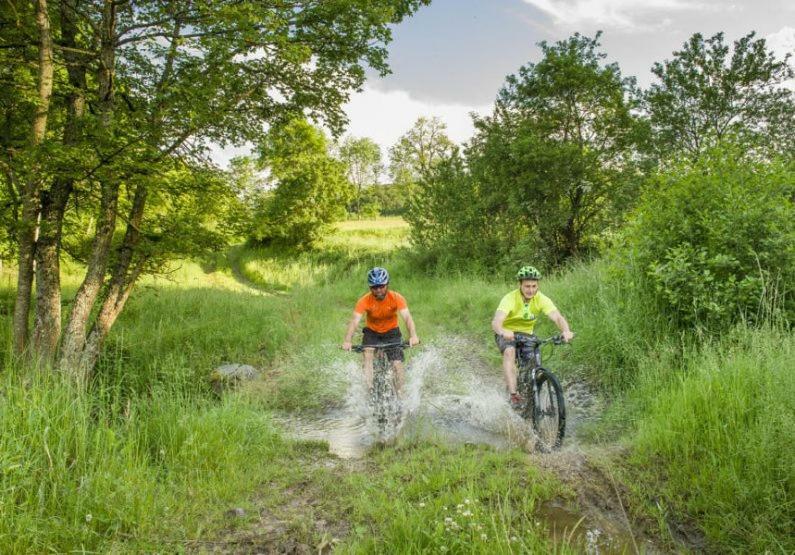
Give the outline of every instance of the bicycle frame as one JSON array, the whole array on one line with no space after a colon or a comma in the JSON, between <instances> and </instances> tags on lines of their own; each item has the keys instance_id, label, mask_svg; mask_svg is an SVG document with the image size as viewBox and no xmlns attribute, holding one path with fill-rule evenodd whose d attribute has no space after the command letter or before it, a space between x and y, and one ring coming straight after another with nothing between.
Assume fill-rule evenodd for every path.
<instances>
[{"instance_id":1,"label":"bicycle frame","mask_svg":"<svg viewBox=\"0 0 795 555\"><path fill-rule=\"evenodd\" d=\"M367 349L373 349L373 383L372 396L370 400L373 404L373 412L381 434L386 433L390 427L397 428L401 410L400 401L398 397L395 373L389 374L392 367L386 353L390 349L399 348L403 349L411 345L407 342L372 345L352 345L352 350L356 352L362 352Z\"/></svg>"},{"instance_id":2,"label":"bicycle frame","mask_svg":"<svg viewBox=\"0 0 795 555\"><path fill-rule=\"evenodd\" d=\"M553 336L543 340L539 339L534 335L529 335L517 333L514 341L515 347L515 354L517 373L517 379L526 378L529 371L534 395L537 393L536 381L538 370L543 369L542 362L541 346L548 343L559 344L563 341L560 336Z\"/></svg>"},{"instance_id":3,"label":"bicycle frame","mask_svg":"<svg viewBox=\"0 0 795 555\"><path fill-rule=\"evenodd\" d=\"M523 418L532 420L533 426L543 443L542 448L553 449L559 447L565 433L565 403L559 382L550 370L542 366L541 346L548 343L560 344L564 341L560 335L540 340L535 335L517 334L514 341L516 355L518 389L524 392L525 401L520 411ZM553 423L553 429L548 427L548 423ZM541 386L547 395L542 395Z\"/></svg>"}]
</instances>

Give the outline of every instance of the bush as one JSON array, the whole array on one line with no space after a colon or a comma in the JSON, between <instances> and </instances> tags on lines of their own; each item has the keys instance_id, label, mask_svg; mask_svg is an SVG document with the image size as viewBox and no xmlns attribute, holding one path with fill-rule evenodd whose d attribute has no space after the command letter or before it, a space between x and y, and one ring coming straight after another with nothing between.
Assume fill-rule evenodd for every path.
<instances>
[{"instance_id":1,"label":"bush","mask_svg":"<svg viewBox=\"0 0 795 555\"><path fill-rule=\"evenodd\" d=\"M642 276L637 282L661 304L663 312L682 328L693 326L710 331L724 330L738 320L759 321L770 315L770 310L784 308L792 316L792 285L795 274L795 210L792 199L793 170L785 164L747 160L731 147L711 152L694 163L683 164L653 178L627 231L627 247Z\"/></svg>"}]
</instances>

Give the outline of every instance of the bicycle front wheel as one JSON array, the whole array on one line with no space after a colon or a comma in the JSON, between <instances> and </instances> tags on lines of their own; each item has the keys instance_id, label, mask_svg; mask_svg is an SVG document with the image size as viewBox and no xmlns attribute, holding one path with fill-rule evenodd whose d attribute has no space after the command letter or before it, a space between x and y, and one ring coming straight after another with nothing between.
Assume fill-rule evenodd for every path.
<instances>
[{"instance_id":1,"label":"bicycle front wheel","mask_svg":"<svg viewBox=\"0 0 795 555\"><path fill-rule=\"evenodd\" d=\"M542 367L536 374L536 394L533 400L532 414L533 426L541 444L542 449L551 450L560 447L565 434L566 417L565 410L565 405L562 388L556 376Z\"/></svg>"}]
</instances>

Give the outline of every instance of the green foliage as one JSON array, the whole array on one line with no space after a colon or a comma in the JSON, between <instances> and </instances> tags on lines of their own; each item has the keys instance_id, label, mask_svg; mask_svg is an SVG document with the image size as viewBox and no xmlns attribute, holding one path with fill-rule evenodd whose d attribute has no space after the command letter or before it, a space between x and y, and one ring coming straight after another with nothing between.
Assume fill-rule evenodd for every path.
<instances>
[{"instance_id":1,"label":"green foliage","mask_svg":"<svg viewBox=\"0 0 795 555\"><path fill-rule=\"evenodd\" d=\"M339 147L339 158L346 165L349 182L356 188L356 196L355 201L348 210L360 216L371 217L377 214L378 208L373 209L373 203L365 201L363 197L366 188L371 188L377 185L380 174L382 170L381 153L380 147L372 139L348 137Z\"/></svg>"},{"instance_id":2,"label":"green foliage","mask_svg":"<svg viewBox=\"0 0 795 555\"><path fill-rule=\"evenodd\" d=\"M226 220L238 239L246 239L252 236L255 225L255 215L263 210L263 206L272 192L267 190L267 179L258 163L252 156L234 157L230 162L230 167L226 175L231 190L234 196L234 200L230 204Z\"/></svg>"},{"instance_id":3,"label":"green foliage","mask_svg":"<svg viewBox=\"0 0 795 555\"><path fill-rule=\"evenodd\" d=\"M658 299L661 309L676 324L685 328L694 326L713 331L725 329L740 318L756 322L770 315L770 309L784 309L793 317L793 285L795 281L795 208L792 194L793 168L782 163L753 161L733 147L710 151L694 164L684 163L652 179L632 223L627 229L628 251L623 251L642 272L641 279L633 281Z\"/></svg>"},{"instance_id":4,"label":"green foliage","mask_svg":"<svg viewBox=\"0 0 795 555\"><path fill-rule=\"evenodd\" d=\"M792 334L766 328L755 330L740 328L700 354L694 353L673 386L655 390L652 408L640 416L639 431L633 442L636 450L631 462L645 487L661 493L657 507L663 517L682 513L697 522L716 552L774 552L789 553L795 550L795 506L792 502L795 489L795 375L792 371L795 343Z\"/></svg>"},{"instance_id":5,"label":"green foliage","mask_svg":"<svg viewBox=\"0 0 795 555\"><path fill-rule=\"evenodd\" d=\"M633 113L638 104L634 98L634 80L622 78L617 64L603 64L598 40L576 35L552 45L541 43L542 61L522 67L517 75L509 76L499 95L497 106L492 116L476 119L476 134L461 160L455 153L424 174L416 198L407 216L415 229L418 245L445 253L458 252L469 259L472 250L458 250L459 245L478 245L474 258L486 265L509 262L514 265L529 259L553 265L593 252L601 234L615 228L635 196L638 168L634 150L645 138L645 127Z\"/></svg>"},{"instance_id":6,"label":"green foliage","mask_svg":"<svg viewBox=\"0 0 795 555\"><path fill-rule=\"evenodd\" d=\"M430 118L420 117L408 131L400 137L390 150L390 174L394 183L406 185L416 183L421 180L424 175L428 173L439 160L450 154L453 147L453 143L446 134L446 125L437 117Z\"/></svg>"},{"instance_id":7,"label":"green foliage","mask_svg":"<svg viewBox=\"0 0 795 555\"><path fill-rule=\"evenodd\" d=\"M409 196L412 187L411 183L393 183L389 184L381 184L368 188L363 192L362 201L363 206L371 206L375 212L371 217L376 215L385 216L402 216L406 213Z\"/></svg>"},{"instance_id":8,"label":"green foliage","mask_svg":"<svg viewBox=\"0 0 795 555\"><path fill-rule=\"evenodd\" d=\"M724 41L724 33L718 33L705 40L700 33L695 33L671 59L655 64L651 70L658 79L645 95L646 109L650 116L659 153L665 157L673 157L682 152L694 157L727 140L740 141L748 147L761 147L771 152L792 153L795 148L795 99L791 90L782 85L794 75L789 63L790 54L780 61L768 50L764 39L754 39L756 33L752 32L734 42L732 50Z\"/></svg>"},{"instance_id":9,"label":"green foliage","mask_svg":"<svg viewBox=\"0 0 795 555\"><path fill-rule=\"evenodd\" d=\"M421 253L431 253L429 259L444 268L476 268L479 263L485 266L504 251L503 240L507 244L513 244L524 228L519 221L515 226L500 225L503 221L489 210L488 198L484 199L481 189L466 168L466 161L455 148L450 156L442 158L430 169L411 195L406 217L412 228L411 240Z\"/></svg>"},{"instance_id":10,"label":"green foliage","mask_svg":"<svg viewBox=\"0 0 795 555\"><path fill-rule=\"evenodd\" d=\"M274 193L268 200L262 214L258 214L254 238L261 242L274 242L297 247L306 247L320 239L328 229L329 224L342 218L347 204L353 197L353 190L346 178L344 164L329 155L327 141L322 132L302 119L294 119L287 126L272 128L261 147L261 158L276 185Z\"/></svg>"},{"instance_id":11,"label":"green foliage","mask_svg":"<svg viewBox=\"0 0 795 555\"><path fill-rule=\"evenodd\" d=\"M61 338L58 326L46 324L61 320L55 252L66 251L89 263L85 296L72 306L86 306L97 318L73 311L78 328L104 318L90 341L99 344L124 304L125 295L142 273L159 270L166 257L212 251L240 230L238 225L222 226L210 220L240 219L240 206L220 193L223 182L206 156L208 144L260 143L266 129L282 127L301 114L340 132L347 121L343 108L351 91L361 89L369 67L382 76L388 72L386 44L392 39L392 28L430 0L381 0L346 2L244 3L226 0L199 3L170 0L115 4L94 0L33 3L5 2L0 10L0 80L4 85L0 94L0 152L0 203L5 208L0 216L0 255L15 251L16 231L38 229L35 248L33 234L22 234L22 253L35 252L38 257L34 327L35 346L47 358L54 357L57 343L64 345L64 355L74 358L85 343L74 325ZM300 182L311 188L318 179L292 178L292 184L269 202L274 216L288 215L293 221L269 222L275 237L296 244L308 241L327 219L323 196L305 202L319 202L321 215L306 210L286 192ZM24 350L28 324L26 260L22 261L20 293L27 298L18 304L16 350ZM114 285L105 289L107 296L119 291L112 311L98 309L106 298L94 295L93 281L109 274ZM324 178L336 183L338 170L323 163ZM36 26L36 9L48 10L39 19L48 25ZM331 203L340 202L338 192L331 192ZM48 83L53 72L52 91L37 82ZM48 51L50 31L56 47Z\"/></svg>"}]
</instances>

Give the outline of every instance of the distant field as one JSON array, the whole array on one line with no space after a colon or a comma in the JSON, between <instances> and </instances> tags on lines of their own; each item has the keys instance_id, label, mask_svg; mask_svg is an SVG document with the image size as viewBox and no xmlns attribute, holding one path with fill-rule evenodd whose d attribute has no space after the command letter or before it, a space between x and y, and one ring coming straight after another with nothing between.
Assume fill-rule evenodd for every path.
<instances>
[{"instance_id":1,"label":"distant field","mask_svg":"<svg viewBox=\"0 0 795 555\"><path fill-rule=\"evenodd\" d=\"M341 231L367 230L378 229L403 229L408 230L410 224L400 217L386 217L382 218L361 220L350 220L339 222L335 226Z\"/></svg>"}]
</instances>

